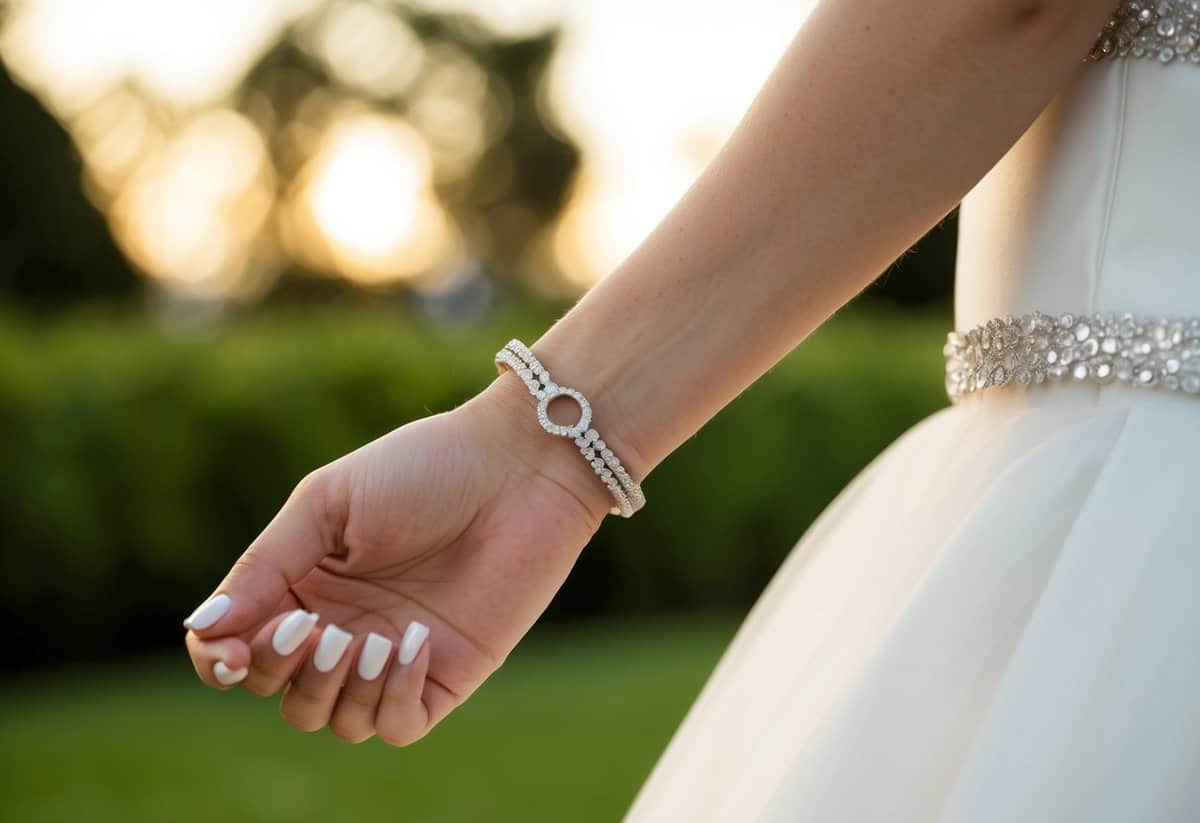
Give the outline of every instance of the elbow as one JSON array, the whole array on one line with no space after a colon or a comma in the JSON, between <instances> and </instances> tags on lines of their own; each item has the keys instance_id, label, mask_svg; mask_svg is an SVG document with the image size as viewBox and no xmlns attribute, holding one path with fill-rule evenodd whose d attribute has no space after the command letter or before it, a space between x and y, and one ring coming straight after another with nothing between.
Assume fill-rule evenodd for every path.
<instances>
[{"instance_id":1,"label":"elbow","mask_svg":"<svg viewBox=\"0 0 1200 823\"><path fill-rule=\"evenodd\" d=\"M1053 33L1061 29L1074 14L1074 8L1081 4L1073 0L1012 0L1000 4L1001 8L999 12L1005 18L1002 23L1005 29L1019 33L1029 32L1034 33L1046 32Z\"/></svg>"},{"instance_id":2,"label":"elbow","mask_svg":"<svg viewBox=\"0 0 1200 823\"><path fill-rule=\"evenodd\" d=\"M1085 49L1100 31L1109 17L1117 8L1118 0L979 0L977 5L994 30L1018 42L1038 47L1053 48L1078 43Z\"/></svg>"}]
</instances>

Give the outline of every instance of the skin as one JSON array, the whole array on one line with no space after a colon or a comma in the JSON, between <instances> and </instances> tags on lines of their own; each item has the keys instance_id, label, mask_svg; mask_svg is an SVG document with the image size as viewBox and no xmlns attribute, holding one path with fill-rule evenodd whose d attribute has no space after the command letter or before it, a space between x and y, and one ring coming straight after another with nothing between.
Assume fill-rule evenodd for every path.
<instances>
[{"instance_id":1,"label":"skin","mask_svg":"<svg viewBox=\"0 0 1200 823\"><path fill-rule=\"evenodd\" d=\"M561 385L578 387L592 402L596 427L638 481L860 290L959 202L1075 74L1115 1L1103 0L930 0L919 9L893 0L840 0L821 3L801 28L726 145L683 198L635 252L530 347ZM281 711L286 722L307 732L326 727L354 743L375 735L399 747L420 739L496 670L545 609L613 502L569 440L544 433L533 415L533 401L515 375L506 372L457 409L411 422L307 476L216 589L232 598L231 611L206 630L187 632L186 645L201 681L218 689L213 663L250 670L238 687L264 696L282 692ZM398 642L411 619L430 626L430 636L411 665L400 665L394 651L382 676L367 683L353 665L369 631ZM282 658L269 645L276 624L294 607L319 612L321 621L297 651ZM337 667L318 673L310 660L324 626L333 623L356 636ZM553 408L553 418L570 423L574 410Z\"/></svg>"}]
</instances>

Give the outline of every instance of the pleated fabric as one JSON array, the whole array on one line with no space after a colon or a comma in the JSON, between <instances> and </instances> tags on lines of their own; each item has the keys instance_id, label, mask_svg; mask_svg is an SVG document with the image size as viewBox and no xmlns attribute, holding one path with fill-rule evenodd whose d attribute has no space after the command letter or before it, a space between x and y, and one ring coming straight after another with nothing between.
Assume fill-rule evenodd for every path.
<instances>
[{"instance_id":1,"label":"pleated fabric","mask_svg":"<svg viewBox=\"0 0 1200 823\"><path fill-rule=\"evenodd\" d=\"M1192 821L1200 819L1200 442L1200 399L1124 387L1065 384L971 398L924 419L894 442L853 480L807 531L747 617L629 812L634 821L1105 821Z\"/></svg>"}]
</instances>

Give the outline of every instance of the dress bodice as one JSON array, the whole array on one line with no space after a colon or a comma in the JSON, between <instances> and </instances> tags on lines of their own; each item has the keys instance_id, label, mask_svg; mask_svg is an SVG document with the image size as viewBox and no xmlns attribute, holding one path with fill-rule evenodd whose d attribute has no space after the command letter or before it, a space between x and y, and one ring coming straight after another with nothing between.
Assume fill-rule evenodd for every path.
<instances>
[{"instance_id":1,"label":"dress bodice","mask_svg":"<svg viewBox=\"0 0 1200 823\"><path fill-rule=\"evenodd\" d=\"M955 330L966 331L1003 317L1022 318L1030 313L1200 318L1200 163L1196 162L1196 143L1200 136L1200 40L1200 0L1124 0L1106 24L1091 52L1064 88L1009 151L964 198L961 209L955 292ZM1175 385L1164 358L1160 371L1162 385ZM1126 371L1133 374L1141 361L1135 360ZM1195 380L1182 387L1196 394ZM1184 371L1200 373L1189 361Z\"/></svg>"},{"instance_id":2,"label":"dress bodice","mask_svg":"<svg viewBox=\"0 0 1200 823\"><path fill-rule=\"evenodd\" d=\"M1197 26L1199 0L1162 0L1160 9L1142 20L1153 20L1154 45L1115 46L1108 58L1081 64L1072 78L1011 149L967 195L962 202L956 283L955 327L968 328L995 316L1041 311L1165 313L1200 315L1200 163L1196 162L1196 145L1200 132L1200 64L1179 57L1147 59L1155 48L1188 48L1189 41L1179 42L1181 26ZM1144 3L1126 0L1113 18L1122 19L1136 6L1145 12ZM1166 46L1158 27L1163 21L1176 46Z\"/></svg>"}]
</instances>

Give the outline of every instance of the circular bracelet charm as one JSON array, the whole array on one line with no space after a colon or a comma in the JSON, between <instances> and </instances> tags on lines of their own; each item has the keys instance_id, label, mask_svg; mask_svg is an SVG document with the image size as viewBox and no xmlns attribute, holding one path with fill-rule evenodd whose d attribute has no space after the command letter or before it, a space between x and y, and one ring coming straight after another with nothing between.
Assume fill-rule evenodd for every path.
<instances>
[{"instance_id":1,"label":"circular bracelet charm","mask_svg":"<svg viewBox=\"0 0 1200 823\"><path fill-rule=\"evenodd\" d=\"M549 373L527 346L515 339L510 341L494 356L498 369L510 368L518 375L537 402L536 412L539 423L548 433L572 439L583 457L608 489L617 503L609 512L629 518L645 505L645 497L638 483L634 481L619 459L595 429L591 428L592 412L590 404L578 389L558 385L551 378ZM548 413L549 404L558 397L568 397L576 402L581 412L576 422L570 425L557 424L550 420Z\"/></svg>"},{"instance_id":2,"label":"circular bracelet charm","mask_svg":"<svg viewBox=\"0 0 1200 823\"><path fill-rule=\"evenodd\" d=\"M591 406L580 392L575 389L551 384L538 393L537 416L540 423L545 430L552 434L573 438L581 436L589 427L591 420ZM577 422L573 425L567 426L556 424L548 418L548 409L550 402L559 397L569 397L577 403L581 412Z\"/></svg>"}]
</instances>

